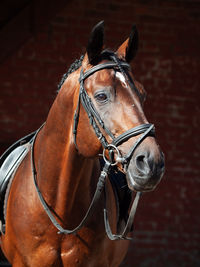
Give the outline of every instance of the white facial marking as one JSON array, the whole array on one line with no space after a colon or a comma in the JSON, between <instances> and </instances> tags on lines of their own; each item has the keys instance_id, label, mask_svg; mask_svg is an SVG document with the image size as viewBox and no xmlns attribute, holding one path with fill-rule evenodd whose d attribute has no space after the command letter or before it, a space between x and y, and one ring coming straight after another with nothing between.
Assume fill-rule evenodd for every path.
<instances>
[{"instance_id":1,"label":"white facial marking","mask_svg":"<svg viewBox=\"0 0 200 267\"><path fill-rule=\"evenodd\" d=\"M116 76L121 82L126 88L127 86L126 80L124 76L121 72L120 72L116 72Z\"/></svg>"},{"instance_id":2,"label":"white facial marking","mask_svg":"<svg viewBox=\"0 0 200 267\"><path fill-rule=\"evenodd\" d=\"M141 115L142 116L144 116L143 110L140 102L138 98L134 98L134 104L133 102L132 107L136 108ZM124 76L121 72L117 71L115 75L116 75L116 79L117 77L123 85L124 85L127 89L128 85Z\"/></svg>"}]
</instances>

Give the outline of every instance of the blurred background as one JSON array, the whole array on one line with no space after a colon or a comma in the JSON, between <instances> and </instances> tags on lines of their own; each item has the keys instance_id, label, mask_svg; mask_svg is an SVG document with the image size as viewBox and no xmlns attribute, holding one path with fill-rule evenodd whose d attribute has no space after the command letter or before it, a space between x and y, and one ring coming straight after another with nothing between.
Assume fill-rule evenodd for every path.
<instances>
[{"instance_id":1,"label":"blurred background","mask_svg":"<svg viewBox=\"0 0 200 267\"><path fill-rule=\"evenodd\" d=\"M132 267L148 267L152 266L161 267L200 266L200 92L200 0L66 0L42 0L1 0L0 5L0 149L1 153L11 144L19 138L38 128L45 120L56 95L57 85L71 63L83 53L92 27L101 20L105 21L107 47L115 49L128 37L133 23L137 25L140 37L140 48L135 60L132 64L134 75L144 86L148 95L145 107L145 113L150 122L155 124L158 140L166 156L166 173L160 184L154 192L144 194L139 204L135 220L133 239L126 258L121 266ZM2 255L1 266L7 266Z\"/></svg>"}]
</instances>

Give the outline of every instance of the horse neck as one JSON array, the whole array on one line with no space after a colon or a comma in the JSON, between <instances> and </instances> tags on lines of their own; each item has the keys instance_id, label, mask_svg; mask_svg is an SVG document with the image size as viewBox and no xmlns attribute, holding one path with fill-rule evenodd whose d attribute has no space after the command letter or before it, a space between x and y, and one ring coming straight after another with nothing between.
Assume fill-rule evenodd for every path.
<instances>
[{"instance_id":1,"label":"horse neck","mask_svg":"<svg viewBox=\"0 0 200 267\"><path fill-rule=\"evenodd\" d=\"M61 92L60 96L58 95L50 111L45 125L36 140L35 149L35 157L38 180L39 187L45 199L50 206L55 209L58 214L62 217L72 213L72 210L76 209L80 210L79 205L81 201L82 208L87 207L91 200L91 196L95 185L94 169L96 164L94 160L84 158L80 155L78 153L74 145L72 130L74 111L72 98L70 96L67 102L65 98L65 104L62 103L63 97Z\"/></svg>"}]
</instances>

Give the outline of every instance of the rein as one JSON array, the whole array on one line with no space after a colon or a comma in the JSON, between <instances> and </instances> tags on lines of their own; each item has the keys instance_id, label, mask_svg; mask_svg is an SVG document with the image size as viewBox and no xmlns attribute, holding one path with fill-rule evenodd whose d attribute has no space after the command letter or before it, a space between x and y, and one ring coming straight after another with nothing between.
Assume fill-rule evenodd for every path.
<instances>
[{"instance_id":1,"label":"rein","mask_svg":"<svg viewBox=\"0 0 200 267\"><path fill-rule=\"evenodd\" d=\"M75 111L73 128L74 142L77 149L78 150L76 139L80 108L80 103L83 106L88 116L91 126L92 126L97 137L100 141L103 147L103 157L105 164L100 174L95 193L88 209L84 217L78 226L71 230L64 229L57 221L54 216L48 205L44 199L39 189L37 182L37 173L34 158L34 146L37 135L41 128L36 133L32 144L31 159L34 182L40 201L46 213L53 224L57 229L59 234L75 234L86 222L89 216L94 209L96 204L98 201L105 186L106 178L108 177L110 169L119 162L123 165L124 169L127 170L132 156L135 150L142 141L148 136L154 136L155 132L154 124L142 124L128 130L117 137L115 137L105 125L93 104L91 99L87 93L84 86L84 81L90 76L96 72L103 69L116 69L122 73L131 88L137 90L133 82L131 83L127 75L125 70L130 69L130 65L127 63L119 60L114 53L109 53L109 58L111 61L96 65L84 73L83 69L81 69L79 81L80 85L79 97L77 107ZM139 199L141 195L141 192L137 192L130 211L128 220L124 229L121 234L113 234L111 230L107 214L106 205L104 208L104 222L107 235L111 240L128 240L132 239L126 236L131 230ZM128 153L123 158L121 155L118 146L125 142L130 138L139 135L141 135L134 144ZM111 137L112 141L110 145L101 131L100 127ZM109 160L104 156L107 149L109 153ZM116 161L114 163L113 157L115 151L117 155Z\"/></svg>"}]
</instances>

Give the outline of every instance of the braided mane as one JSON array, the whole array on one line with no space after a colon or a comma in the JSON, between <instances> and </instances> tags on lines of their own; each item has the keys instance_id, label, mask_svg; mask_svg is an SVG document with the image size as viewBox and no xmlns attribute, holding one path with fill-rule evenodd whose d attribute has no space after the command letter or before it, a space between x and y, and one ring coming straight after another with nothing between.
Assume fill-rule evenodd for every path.
<instances>
[{"instance_id":1,"label":"braided mane","mask_svg":"<svg viewBox=\"0 0 200 267\"><path fill-rule=\"evenodd\" d=\"M81 67L83 61L84 55L80 55L82 56L80 58L75 60L71 65L68 70L67 73L64 74L61 79L60 83L58 85L58 89L57 91L58 93L61 88L63 84L69 75ZM105 51L104 49L98 59L98 62L97 63L101 61L102 60L106 59L110 59L110 57L114 55L114 52L111 51L107 49Z\"/></svg>"},{"instance_id":2,"label":"braided mane","mask_svg":"<svg viewBox=\"0 0 200 267\"><path fill-rule=\"evenodd\" d=\"M81 55L80 59L76 59L71 65L68 70L67 73L64 74L61 79L60 83L58 85L58 91L57 91L58 93L61 88L63 84L69 75L78 69L82 64L82 62L84 57L85 56Z\"/></svg>"}]
</instances>

